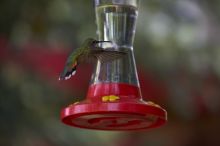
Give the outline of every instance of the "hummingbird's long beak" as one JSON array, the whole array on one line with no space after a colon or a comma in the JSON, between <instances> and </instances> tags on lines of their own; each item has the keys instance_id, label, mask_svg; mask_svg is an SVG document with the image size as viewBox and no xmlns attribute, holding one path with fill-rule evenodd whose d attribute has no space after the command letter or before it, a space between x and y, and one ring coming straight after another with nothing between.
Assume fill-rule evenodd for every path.
<instances>
[{"instance_id":1,"label":"hummingbird's long beak","mask_svg":"<svg viewBox=\"0 0 220 146\"><path fill-rule=\"evenodd\" d=\"M112 41L96 41L93 43L100 43L107 42L112 43Z\"/></svg>"}]
</instances>

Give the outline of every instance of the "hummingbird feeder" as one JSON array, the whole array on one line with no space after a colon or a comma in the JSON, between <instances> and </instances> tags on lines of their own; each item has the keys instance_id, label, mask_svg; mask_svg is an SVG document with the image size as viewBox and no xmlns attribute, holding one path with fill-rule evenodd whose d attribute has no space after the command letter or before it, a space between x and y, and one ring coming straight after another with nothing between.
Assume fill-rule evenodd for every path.
<instances>
[{"instance_id":1,"label":"hummingbird feeder","mask_svg":"<svg viewBox=\"0 0 220 146\"><path fill-rule=\"evenodd\" d=\"M86 99L82 101L70 105L61 111L61 118L64 123L68 125L82 128L102 130L139 130L157 127L165 123L167 119L167 114L165 110L158 105L151 102L144 101L142 97L137 74L135 61L133 51L133 43L135 32L137 15L138 15L138 0L95 0L97 31L98 39L100 40L113 42L116 50L123 51L127 54L118 59L104 63L97 61L91 80ZM109 44L102 43L100 47L105 48L109 47Z\"/></svg>"}]
</instances>

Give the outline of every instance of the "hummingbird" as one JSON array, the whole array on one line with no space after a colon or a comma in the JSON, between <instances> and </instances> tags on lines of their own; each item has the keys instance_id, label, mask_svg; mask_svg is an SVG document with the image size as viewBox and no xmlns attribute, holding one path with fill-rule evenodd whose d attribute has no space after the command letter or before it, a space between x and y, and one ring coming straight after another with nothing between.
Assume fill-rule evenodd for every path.
<instances>
[{"instance_id":1,"label":"hummingbird","mask_svg":"<svg viewBox=\"0 0 220 146\"><path fill-rule=\"evenodd\" d=\"M81 62L92 59L98 60L102 63L108 62L119 58L123 56L126 52L115 50L114 44L110 41L98 41L92 38L87 38L79 48L73 50L70 55L69 55L65 64L65 66L59 78L59 80L67 80L71 78L71 76L75 75L77 67ZM108 48L102 48L97 44L101 44L104 43L110 43L112 47Z\"/></svg>"}]
</instances>

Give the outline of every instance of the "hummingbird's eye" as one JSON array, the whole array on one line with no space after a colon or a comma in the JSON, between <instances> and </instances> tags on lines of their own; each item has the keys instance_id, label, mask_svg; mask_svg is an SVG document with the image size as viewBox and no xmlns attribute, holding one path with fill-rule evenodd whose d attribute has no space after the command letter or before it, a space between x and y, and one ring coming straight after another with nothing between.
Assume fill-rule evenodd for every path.
<instances>
[{"instance_id":1,"label":"hummingbird's eye","mask_svg":"<svg viewBox=\"0 0 220 146\"><path fill-rule=\"evenodd\" d=\"M95 40L93 42L92 40L92 45L95 46L97 46L100 42Z\"/></svg>"},{"instance_id":2,"label":"hummingbird's eye","mask_svg":"<svg viewBox=\"0 0 220 146\"><path fill-rule=\"evenodd\" d=\"M91 42L94 44L96 44L100 42L95 40Z\"/></svg>"}]
</instances>

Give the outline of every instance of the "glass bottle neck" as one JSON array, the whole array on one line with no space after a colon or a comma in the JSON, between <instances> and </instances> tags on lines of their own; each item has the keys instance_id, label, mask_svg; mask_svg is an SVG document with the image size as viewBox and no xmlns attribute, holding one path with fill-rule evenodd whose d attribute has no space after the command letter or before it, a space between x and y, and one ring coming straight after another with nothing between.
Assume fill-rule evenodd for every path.
<instances>
[{"instance_id":1,"label":"glass bottle neck","mask_svg":"<svg viewBox=\"0 0 220 146\"><path fill-rule=\"evenodd\" d=\"M136 24L136 20L138 12L136 7L127 5L114 5L110 4L112 5L101 5L96 7L96 11L97 29L98 39L100 40L111 41L115 43L117 47L117 48L121 48L132 49L135 32Z\"/></svg>"}]
</instances>

